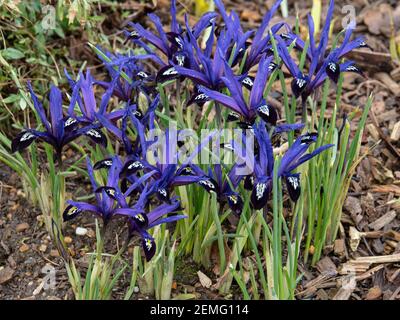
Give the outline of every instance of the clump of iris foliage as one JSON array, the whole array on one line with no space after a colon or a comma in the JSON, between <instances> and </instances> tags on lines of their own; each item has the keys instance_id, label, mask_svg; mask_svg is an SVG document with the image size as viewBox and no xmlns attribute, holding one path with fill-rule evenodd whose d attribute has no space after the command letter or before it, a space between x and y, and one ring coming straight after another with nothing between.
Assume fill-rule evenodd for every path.
<instances>
[{"instance_id":1,"label":"clump of iris foliage","mask_svg":"<svg viewBox=\"0 0 400 320\"><path fill-rule=\"evenodd\" d=\"M210 269L213 247L217 248L219 259L214 271L220 274L216 287L227 296L234 279L240 288L245 299L293 299L300 276L297 267L299 260L317 262L325 245L334 240L340 223L341 210L354 169L358 162L362 131L371 101L365 106L355 135L350 141L350 121L361 112L344 115L338 128L343 75L347 72L362 73L356 65L344 57L350 50L367 46L362 37L351 40L353 29L348 28L335 37L329 46L329 33L335 4L331 0L318 43L315 37L313 17L308 16L309 33L306 41L300 37L298 24L293 27L284 22L268 25L282 2L277 1L256 30L243 30L237 13L226 11L221 0L214 0L217 12L207 12L192 26L185 14L183 25L177 21L176 0L171 0L171 24L164 27L156 14L148 14L154 26L154 33L137 23L131 23L124 33L133 50L124 55L91 45L108 71L109 79L101 81L93 78L89 71L74 79L65 71L71 89L66 96L55 85L50 88L47 109L29 86L38 121L35 129L26 128L11 141L1 139L16 154L15 158L40 199L41 209L47 212L47 227L65 260L71 284L78 299L109 298L113 287L127 266L126 262L116 265L130 241L140 240L144 261L138 247L134 248L131 283L125 297L130 298L137 281L142 291L160 298L169 298L176 262L190 258ZM96 260L92 260L84 284L62 241L63 222L69 223L87 212L95 213L103 222L97 233ZM29 164L19 153L33 143L44 143L49 166L48 175L41 175L42 186L28 171ZM126 223L126 238L123 246L111 260L101 263L104 248L103 241L112 219L123 219ZM88 177L92 186L92 194L85 197L72 193L72 199L64 201L66 178L79 173ZM212 131L201 139L178 139L168 130L173 122L178 137L186 128L199 133L205 128ZM325 117L329 90L336 87L336 104L329 118ZM196 160L205 150L214 160L232 156L231 164L212 160L209 165ZM62 156L67 145L81 155L76 162ZM218 133L220 129L241 129L236 136L225 139ZM32 172L37 172L37 151L31 148ZM166 133L164 139L149 136L156 128ZM48 185L53 198L47 201L43 185ZM223 149L218 155L214 153L209 141ZM282 104L282 109L270 102L272 95ZM248 152L248 141L253 141L253 152ZM290 88L286 87L286 79L292 79ZM12 158L1 157L9 164ZM250 162L253 170L245 170Z\"/></svg>"}]
</instances>

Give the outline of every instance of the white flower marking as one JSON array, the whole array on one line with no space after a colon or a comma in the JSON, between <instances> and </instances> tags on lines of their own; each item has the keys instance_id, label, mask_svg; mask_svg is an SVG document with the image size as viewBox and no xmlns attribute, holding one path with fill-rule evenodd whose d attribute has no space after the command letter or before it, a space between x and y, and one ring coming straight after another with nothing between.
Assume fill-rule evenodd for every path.
<instances>
[{"instance_id":1,"label":"white flower marking","mask_svg":"<svg viewBox=\"0 0 400 320\"><path fill-rule=\"evenodd\" d=\"M112 166L112 161L110 160L106 160L102 163L106 166Z\"/></svg>"},{"instance_id":2,"label":"white flower marking","mask_svg":"<svg viewBox=\"0 0 400 320\"><path fill-rule=\"evenodd\" d=\"M256 196L257 200L260 200L263 196L266 188L266 184L264 183L258 183L256 187Z\"/></svg>"},{"instance_id":3,"label":"white flower marking","mask_svg":"<svg viewBox=\"0 0 400 320\"><path fill-rule=\"evenodd\" d=\"M87 133L87 135L97 138L101 138L102 137L99 132L93 129L90 129Z\"/></svg>"},{"instance_id":4,"label":"white flower marking","mask_svg":"<svg viewBox=\"0 0 400 320\"><path fill-rule=\"evenodd\" d=\"M237 204L238 200L238 197L235 195L230 195L229 198L233 203L233 204Z\"/></svg>"},{"instance_id":5,"label":"white flower marking","mask_svg":"<svg viewBox=\"0 0 400 320\"><path fill-rule=\"evenodd\" d=\"M27 132L25 133L24 133L20 139L20 142L26 141L31 139L35 137L36 136L28 132Z\"/></svg>"},{"instance_id":6,"label":"white flower marking","mask_svg":"<svg viewBox=\"0 0 400 320\"><path fill-rule=\"evenodd\" d=\"M215 189L215 187L213 183L211 181L207 180L203 180L199 181L199 183L208 187L211 189Z\"/></svg>"},{"instance_id":7,"label":"white flower marking","mask_svg":"<svg viewBox=\"0 0 400 320\"><path fill-rule=\"evenodd\" d=\"M299 183L298 178L294 177L288 177L288 181L292 186L295 191L299 186Z\"/></svg>"},{"instance_id":8,"label":"white flower marking","mask_svg":"<svg viewBox=\"0 0 400 320\"><path fill-rule=\"evenodd\" d=\"M165 71L164 71L163 75L174 75L178 74L178 73L174 67L172 67L168 69Z\"/></svg>"},{"instance_id":9,"label":"white flower marking","mask_svg":"<svg viewBox=\"0 0 400 320\"><path fill-rule=\"evenodd\" d=\"M299 88L302 88L306 83L307 82L303 79L299 78L296 80L296 83Z\"/></svg>"},{"instance_id":10,"label":"white flower marking","mask_svg":"<svg viewBox=\"0 0 400 320\"><path fill-rule=\"evenodd\" d=\"M152 247L152 243L150 239L145 239L145 245L147 250L150 251Z\"/></svg>"},{"instance_id":11,"label":"white flower marking","mask_svg":"<svg viewBox=\"0 0 400 320\"><path fill-rule=\"evenodd\" d=\"M183 44L180 38L176 37L175 36L175 40L180 48L184 47L183 46Z\"/></svg>"},{"instance_id":12,"label":"white flower marking","mask_svg":"<svg viewBox=\"0 0 400 320\"><path fill-rule=\"evenodd\" d=\"M332 72L336 72L337 69L336 64L331 62L331 63L328 64L329 68Z\"/></svg>"},{"instance_id":13,"label":"white flower marking","mask_svg":"<svg viewBox=\"0 0 400 320\"><path fill-rule=\"evenodd\" d=\"M270 111L268 105L263 105L257 108L258 112L262 113L268 116L270 115Z\"/></svg>"},{"instance_id":14,"label":"white flower marking","mask_svg":"<svg viewBox=\"0 0 400 320\"><path fill-rule=\"evenodd\" d=\"M137 73L137 76L144 78L148 78L148 76L145 72L141 71Z\"/></svg>"},{"instance_id":15,"label":"white flower marking","mask_svg":"<svg viewBox=\"0 0 400 320\"><path fill-rule=\"evenodd\" d=\"M129 171L130 170L134 168L143 168L143 165L138 161L136 161L134 162L128 166Z\"/></svg>"},{"instance_id":16,"label":"white flower marking","mask_svg":"<svg viewBox=\"0 0 400 320\"><path fill-rule=\"evenodd\" d=\"M159 189L158 188L158 192L163 196L166 197L167 195L167 191L163 188Z\"/></svg>"},{"instance_id":17,"label":"white flower marking","mask_svg":"<svg viewBox=\"0 0 400 320\"><path fill-rule=\"evenodd\" d=\"M67 127L70 126L75 123L77 122L77 120L73 118L69 117L65 122L65 125L63 126Z\"/></svg>"},{"instance_id":18,"label":"white flower marking","mask_svg":"<svg viewBox=\"0 0 400 320\"><path fill-rule=\"evenodd\" d=\"M181 55L177 55L179 56L176 56L176 59L179 65L180 66L184 66L185 60L185 56Z\"/></svg>"},{"instance_id":19,"label":"white flower marking","mask_svg":"<svg viewBox=\"0 0 400 320\"><path fill-rule=\"evenodd\" d=\"M245 77L247 78L244 78L242 82L244 82L242 83L252 87L254 84L254 83L250 77Z\"/></svg>"},{"instance_id":20,"label":"white flower marking","mask_svg":"<svg viewBox=\"0 0 400 320\"><path fill-rule=\"evenodd\" d=\"M195 100L201 100L209 98L208 97L206 94L202 93L198 95L195 97Z\"/></svg>"}]
</instances>

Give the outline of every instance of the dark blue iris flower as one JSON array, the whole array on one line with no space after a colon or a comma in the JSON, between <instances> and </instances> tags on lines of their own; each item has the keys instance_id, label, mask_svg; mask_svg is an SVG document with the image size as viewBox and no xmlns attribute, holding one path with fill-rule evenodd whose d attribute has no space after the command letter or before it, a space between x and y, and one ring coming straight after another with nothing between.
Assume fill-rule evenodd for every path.
<instances>
[{"instance_id":1,"label":"dark blue iris flower","mask_svg":"<svg viewBox=\"0 0 400 320\"><path fill-rule=\"evenodd\" d=\"M123 193L118 185L119 173L123 165L116 156L110 159L111 165L108 174L107 186L99 186L96 181L94 175L93 168L89 159L87 161L87 168L94 192L95 192L96 204L92 204L85 202L67 201L68 205L63 214L64 221L68 221L74 218L83 212L92 212L99 216L103 221L104 227L106 227L112 218L116 216L128 217L129 239L137 233L142 239L142 246L148 262L153 256L156 249L154 240L147 230L159 224L173 222L187 217L182 215L177 215L169 217L163 217L173 212L181 210L180 203L176 197L172 198L169 204L163 204L148 212L147 208L151 197L152 192L149 192L149 186L146 185L138 200L133 206L129 206L128 199L129 195L134 188L150 179L155 172L152 172L142 176L136 185L132 185L129 190Z\"/></svg>"},{"instance_id":2,"label":"dark blue iris flower","mask_svg":"<svg viewBox=\"0 0 400 320\"><path fill-rule=\"evenodd\" d=\"M311 144L317 140L317 134L311 133L300 136L289 148L282 157L279 169L274 167L274 161L273 148L270 137L264 124L261 122L253 126L254 133L257 143L257 151L252 154L247 154L246 157L254 157L254 170L252 174L245 177L245 188L252 190L251 197L251 203L254 209L260 209L265 206L269 198L272 188L272 182L274 170L278 170L278 176L285 179L286 184L289 195L292 201L296 201L300 195L300 174L292 172L299 166L325 150L334 145L325 145L316 149L312 153L305 154ZM238 152L237 147L233 146L237 154Z\"/></svg>"},{"instance_id":3,"label":"dark blue iris flower","mask_svg":"<svg viewBox=\"0 0 400 320\"><path fill-rule=\"evenodd\" d=\"M202 86L198 89L209 98L231 109L235 113L241 116L244 122L250 125L254 123L257 115L261 117L264 121L274 125L276 124L278 117L276 110L271 106L267 104L263 97L265 87L270 71L269 66L272 61L272 57L267 58L263 57L260 62L257 74L252 85L249 101L247 104L243 94L242 84L234 74L231 68L226 61L224 62L225 70L225 75L222 79L228 89L229 89L231 96L229 96Z\"/></svg>"},{"instance_id":4,"label":"dark blue iris flower","mask_svg":"<svg viewBox=\"0 0 400 320\"><path fill-rule=\"evenodd\" d=\"M341 64L340 60L348 53L354 49L359 48L368 47L363 37L358 37L354 40L350 41L353 30L350 25L346 30L343 41L341 45L327 53L327 49L329 38L329 32L332 20L334 5L334 0L331 0L328 10L324 26L321 35L319 45L316 45L314 35L314 22L311 16L308 16L309 42L309 47L307 50L307 58L310 64L307 75L302 73L291 57L287 49L287 43L277 36L278 44L278 49L283 62L287 67L293 77L292 85L292 91L296 98L302 95L303 101L319 87L320 87L328 76L335 84L338 80L341 72L353 72L362 74L361 70L355 65L353 61L347 61ZM299 37L293 34L289 34L285 36L285 40L294 41L297 48L304 49L305 44Z\"/></svg>"},{"instance_id":5,"label":"dark blue iris flower","mask_svg":"<svg viewBox=\"0 0 400 320\"><path fill-rule=\"evenodd\" d=\"M217 200L220 204L222 210L226 202L234 214L240 215L243 208L243 201L239 193L235 191L243 177L237 174L238 165L233 165L226 177L223 173L223 169L221 164L214 164L213 169L209 168L207 173L202 170L196 165L191 165L187 167L186 171L192 172L200 178L196 183L203 187L208 192L217 194Z\"/></svg>"},{"instance_id":6,"label":"dark blue iris flower","mask_svg":"<svg viewBox=\"0 0 400 320\"><path fill-rule=\"evenodd\" d=\"M170 214L182 210L180 203L176 197L172 198L169 203L164 203L146 213L146 207L150 196L152 192L147 185L141 194L133 209L142 214L140 217L144 217L144 222L137 218L128 218L129 232L129 237L133 237L135 235L139 235L142 240L142 246L145 253L146 260L149 262L156 252L156 244L153 237L148 232L149 229L161 224L174 222L188 217L184 215L177 215L167 216Z\"/></svg>"},{"instance_id":7,"label":"dark blue iris flower","mask_svg":"<svg viewBox=\"0 0 400 320\"><path fill-rule=\"evenodd\" d=\"M119 177L119 172L121 168L121 165L116 156L109 160L112 163L108 173L107 186L99 186L95 179L92 165L89 158L87 160L87 169L88 173L96 199L96 204L91 204L86 202L66 201L70 205L64 210L63 217L65 222L74 218L82 212L92 212L98 215L103 220L105 227L115 215L132 215L134 218L135 211L129 208L127 204L126 195L122 193L118 185ZM145 179L149 179L151 175L142 178Z\"/></svg>"},{"instance_id":8,"label":"dark blue iris flower","mask_svg":"<svg viewBox=\"0 0 400 320\"><path fill-rule=\"evenodd\" d=\"M24 130L13 139L12 144L12 152L20 151L26 148L35 140L42 141L52 145L56 152L58 160L61 161L61 154L63 147L80 136L85 135L87 136L97 143L106 146L107 142L106 138L101 132L98 125L90 124L80 128L78 126L78 121L72 113L68 112L68 116L64 116L62 104L62 93L57 87L53 86L50 87L49 102L50 120L46 117L46 113L42 104L34 93L30 83L27 84L33 101L34 107L44 127L44 131L29 129ZM71 98L70 110L72 109L76 102Z\"/></svg>"},{"instance_id":9,"label":"dark blue iris flower","mask_svg":"<svg viewBox=\"0 0 400 320\"><path fill-rule=\"evenodd\" d=\"M123 101L130 103L137 100L139 92L142 92L148 95L155 93L155 82L154 84L155 77L150 73L146 71L144 67L140 62L145 58L152 59L153 55L135 55L134 53L130 53L127 55L113 54L99 47L97 47L103 54L107 56L108 60L105 59L102 55L98 54L98 56L103 62L112 80L113 79L118 78L118 79L114 87L113 94ZM108 89L112 84L112 82L94 80L96 81L94 83L99 85L106 89ZM123 72L128 76L129 80L119 75Z\"/></svg>"},{"instance_id":10,"label":"dark blue iris flower","mask_svg":"<svg viewBox=\"0 0 400 320\"><path fill-rule=\"evenodd\" d=\"M157 82L164 82L169 80L178 79L180 76L173 66L176 65L190 67L194 65L192 47L189 39L185 33L181 25L177 23L176 14L176 0L171 1L171 18L172 20L170 32L165 32L158 16L151 14L148 15L156 28L158 36L147 30L137 23L130 24L134 31L134 36L128 32L128 36L137 44L144 48L151 59L158 64L161 68L158 73L156 79ZM217 15L213 12L209 12L204 14L191 30L191 31L196 40L206 28L211 25L212 21ZM151 44L167 57L168 63L163 62L146 43Z\"/></svg>"}]
</instances>

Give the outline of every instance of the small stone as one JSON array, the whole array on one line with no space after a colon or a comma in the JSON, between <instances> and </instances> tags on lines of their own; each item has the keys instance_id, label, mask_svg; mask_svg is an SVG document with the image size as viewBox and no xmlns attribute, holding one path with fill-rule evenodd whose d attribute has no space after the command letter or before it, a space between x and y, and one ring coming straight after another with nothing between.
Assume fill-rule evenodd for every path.
<instances>
[{"instance_id":1,"label":"small stone","mask_svg":"<svg viewBox=\"0 0 400 320\"><path fill-rule=\"evenodd\" d=\"M44 252L46 252L47 248L48 247L44 244L43 244L39 246L39 251Z\"/></svg>"},{"instance_id":2,"label":"small stone","mask_svg":"<svg viewBox=\"0 0 400 320\"><path fill-rule=\"evenodd\" d=\"M87 234L89 238L94 238L95 236L95 231L93 229L89 228L88 229L88 233Z\"/></svg>"},{"instance_id":3,"label":"small stone","mask_svg":"<svg viewBox=\"0 0 400 320\"><path fill-rule=\"evenodd\" d=\"M345 243L344 239L336 239L334 243L334 251L335 255L340 256L338 257L343 257L345 254Z\"/></svg>"},{"instance_id":4,"label":"small stone","mask_svg":"<svg viewBox=\"0 0 400 320\"><path fill-rule=\"evenodd\" d=\"M22 244L20 248L19 249L20 252L22 253L26 252L31 248L26 244Z\"/></svg>"},{"instance_id":5,"label":"small stone","mask_svg":"<svg viewBox=\"0 0 400 320\"><path fill-rule=\"evenodd\" d=\"M53 248L50 252L50 256L53 257L59 257L60 256L58 250L54 249Z\"/></svg>"},{"instance_id":6,"label":"small stone","mask_svg":"<svg viewBox=\"0 0 400 320\"><path fill-rule=\"evenodd\" d=\"M88 229L81 227L77 227L75 231L76 233L76 235L83 236L84 236L88 233Z\"/></svg>"},{"instance_id":7,"label":"small stone","mask_svg":"<svg viewBox=\"0 0 400 320\"><path fill-rule=\"evenodd\" d=\"M133 290L134 292L135 293L139 293L140 290L138 286L135 286Z\"/></svg>"},{"instance_id":8,"label":"small stone","mask_svg":"<svg viewBox=\"0 0 400 320\"><path fill-rule=\"evenodd\" d=\"M71 244L73 240L72 239L71 237L67 236L65 237L64 238L64 243L67 244Z\"/></svg>"},{"instance_id":9,"label":"small stone","mask_svg":"<svg viewBox=\"0 0 400 320\"><path fill-rule=\"evenodd\" d=\"M382 291L379 286L375 286L371 288L370 288L365 298L367 300L375 300L381 297L382 293Z\"/></svg>"},{"instance_id":10,"label":"small stone","mask_svg":"<svg viewBox=\"0 0 400 320\"><path fill-rule=\"evenodd\" d=\"M22 232L28 229L29 228L29 224L27 223L21 223L17 225L16 228L16 232Z\"/></svg>"},{"instance_id":11,"label":"small stone","mask_svg":"<svg viewBox=\"0 0 400 320\"><path fill-rule=\"evenodd\" d=\"M8 267L2 268L0 270L0 284L2 284L10 280L12 277L14 273L14 270L11 268L7 266Z\"/></svg>"}]
</instances>

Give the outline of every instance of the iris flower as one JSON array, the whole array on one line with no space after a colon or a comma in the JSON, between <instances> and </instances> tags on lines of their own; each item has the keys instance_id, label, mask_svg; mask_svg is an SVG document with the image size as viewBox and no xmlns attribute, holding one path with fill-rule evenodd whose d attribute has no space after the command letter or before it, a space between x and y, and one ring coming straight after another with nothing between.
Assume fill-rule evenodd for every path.
<instances>
[{"instance_id":1,"label":"iris flower","mask_svg":"<svg viewBox=\"0 0 400 320\"><path fill-rule=\"evenodd\" d=\"M300 174L292 172L300 165L327 149L334 145L325 145L315 149L312 153L305 154L311 144L317 140L317 133L310 133L300 136L285 153L282 158L279 168L274 168L274 162L273 147L267 130L264 124L260 123L253 126L254 130L254 135L257 141L257 152L254 154L246 155L246 157L254 156L254 169L253 174L245 177L245 189L252 189L251 198L251 203L254 209L260 209L265 206L269 198L270 193L272 189L272 183L274 170L278 170L278 177L284 178L291 201L297 201L300 195Z\"/></svg>"},{"instance_id":2,"label":"iris flower","mask_svg":"<svg viewBox=\"0 0 400 320\"><path fill-rule=\"evenodd\" d=\"M182 215L177 215L169 216L167 215L181 210L180 202L178 201L176 197L172 198L169 204L164 203L147 213L146 212L146 208L149 197L152 192L150 192L147 185L141 194L139 199L134 208L137 212L142 214L142 216L146 218L144 222L134 218L128 218L129 234L130 238L138 234L142 240L142 247L147 261L150 261L156 251L156 244L153 237L148 232L148 230L160 224L169 223L186 218L188 216Z\"/></svg>"},{"instance_id":3,"label":"iris flower","mask_svg":"<svg viewBox=\"0 0 400 320\"><path fill-rule=\"evenodd\" d=\"M99 106L96 101L94 87L95 81L88 69L85 76L81 72L77 81L73 81L67 73L66 74L71 86L73 90L71 101L68 111L71 114L80 122L94 124L98 119L98 115L106 117L111 121L119 120L123 114L123 110L119 110L107 113L107 108L119 78L119 74L116 74L111 82L107 87L107 89L103 95ZM76 115L74 109L76 103L77 103L82 114L83 115Z\"/></svg>"},{"instance_id":4,"label":"iris flower","mask_svg":"<svg viewBox=\"0 0 400 320\"><path fill-rule=\"evenodd\" d=\"M270 71L269 66L272 61L272 57L267 58L263 57L260 62L257 74L256 76L251 90L249 102L247 104L243 94L242 85L234 74L229 65L225 61L225 77L221 78L229 90L231 95L229 96L202 86L198 89L210 98L223 105L231 109L234 113L238 114L242 117L244 122L250 125L254 123L257 115L261 117L266 122L275 125L278 117L275 109L271 106L267 104L263 97L265 87Z\"/></svg>"},{"instance_id":5,"label":"iris flower","mask_svg":"<svg viewBox=\"0 0 400 320\"><path fill-rule=\"evenodd\" d=\"M237 165L233 166L226 177L223 173L221 164L215 164L213 167L213 171L210 167L207 174L197 166L193 165L187 167L193 172L201 178L196 183L203 187L207 192L214 192L217 196L217 200L220 204L222 210L226 202L230 208L235 214L240 215L242 211L243 207L243 201L239 193L234 191L238 186L240 182L243 177L236 174Z\"/></svg>"},{"instance_id":6,"label":"iris flower","mask_svg":"<svg viewBox=\"0 0 400 320\"><path fill-rule=\"evenodd\" d=\"M24 130L13 139L12 144L12 152L20 151L28 147L34 140L42 141L52 145L56 152L57 159L60 160L63 147L80 136L85 135L92 139L93 141L106 147L107 141L101 132L98 125L87 125L82 128L78 128L78 119L77 121L70 112L67 116L64 116L62 106L62 93L55 85L50 87L49 102L50 120L47 119L45 111L42 104L34 93L30 83L27 84L33 101L34 107L44 127L44 131L29 129ZM74 100L71 100L70 110L72 105L74 105Z\"/></svg>"},{"instance_id":7,"label":"iris flower","mask_svg":"<svg viewBox=\"0 0 400 320\"><path fill-rule=\"evenodd\" d=\"M151 14L148 15L150 19L153 23L157 30L158 36L147 30L137 23L131 23L136 35L133 39L133 41L145 49L149 56L153 56L153 60L158 63L161 67L157 75L156 82L163 82L179 78L179 73L175 70L174 65L189 67L193 65L192 55L193 57L190 40L184 33L182 26L178 24L176 17L176 0L172 0L171 5L171 19L172 19L170 32L165 32L158 16ZM212 12L209 12L204 14L191 30L196 39L200 36L204 29L211 25L212 20L216 17L216 13ZM144 41L154 46L167 57L168 63L163 62L151 49Z\"/></svg>"},{"instance_id":8,"label":"iris flower","mask_svg":"<svg viewBox=\"0 0 400 320\"><path fill-rule=\"evenodd\" d=\"M131 190L124 193L118 187L119 170L121 169L121 164L116 156L110 159L111 165L108 175L107 185L99 187L94 177L93 169L89 158L87 161L88 172L95 194L96 200L96 204L92 204L84 202L67 201L68 205L63 214L64 221L68 221L74 218L82 212L92 212L98 215L103 221L105 228L113 217L118 216L128 217L129 238L138 233L142 239L142 246L148 262L153 256L156 249L154 240L147 230L159 224L172 222L187 217L182 215L178 215L169 217L162 217L176 211L181 210L180 203L176 197L172 198L169 204L163 204L159 206L147 213L146 211L151 194L147 185L144 189L139 199L133 206L129 206L127 198ZM147 181L154 172L153 172L142 177L136 186L131 186L131 188L136 188L138 184Z\"/></svg>"},{"instance_id":9,"label":"iris flower","mask_svg":"<svg viewBox=\"0 0 400 320\"><path fill-rule=\"evenodd\" d=\"M96 214L102 219L105 227L115 215L122 215L124 216L129 215L134 218L137 212L128 207L126 199L127 195L122 193L118 185L119 173L121 166L116 156L110 159L111 167L108 173L107 186L99 186L94 176L93 168L89 158L87 160L87 169L88 173L96 199L96 204L92 204L85 202L67 201L68 205L63 214L64 221L68 221L74 218L82 212L92 212ZM143 182L151 177L151 174L144 176L141 182Z\"/></svg>"},{"instance_id":10,"label":"iris flower","mask_svg":"<svg viewBox=\"0 0 400 320\"><path fill-rule=\"evenodd\" d=\"M98 56L103 62L112 80L118 77L118 79L114 87L113 94L122 100L129 103L137 100L139 91L148 95L154 93L155 89L154 83L155 77L150 73L145 71L144 66L139 62L143 59L153 57L146 55L136 55L130 52L127 56L119 54L113 54L105 50L98 47L99 51L100 51L107 56L109 60L106 60L102 55L98 54ZM94 80L94 83L99 85L107 90L112 84L112 82ZM121 72L123 72L132 80L129 81L123 77L119 77Z\"/></svg>"},{"instance_id":11,"label":"iris flower","mask_svg":"<svg viewBox=\"0 0 400 320\"><path fill-rule=\"evenodd\" d=\"M314 36L314 22L310 14L308 17L308 24L310 44L307 50L307 58L310 63L308 75L303 74L290 56L288 52L286 43L278 37L278 49L284 63L287 67L294 78L291 85L293 94L297 97L302 96L303 101L319 87L320 87L327 77L336 83L338 80L341 72L353 72L362 74L361 70L355 65L353 61L347 61L340 64L340 60L348 53L354 49L359 48L368 47L363 37L358 37L354 40L350 41L353 30L350 26L346 29L343 42L338 48L333 49L327 54L327 47L329 39L329 34L334 8L334 1L331 0L326 17L325 24L321 33L320 43L317 47ZM297 47L304 49L305 44L299 37L293 34L287 34L286 36L291 41L295 41Z\"/></svg>"}]
</instances>

